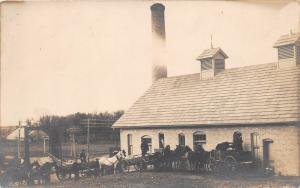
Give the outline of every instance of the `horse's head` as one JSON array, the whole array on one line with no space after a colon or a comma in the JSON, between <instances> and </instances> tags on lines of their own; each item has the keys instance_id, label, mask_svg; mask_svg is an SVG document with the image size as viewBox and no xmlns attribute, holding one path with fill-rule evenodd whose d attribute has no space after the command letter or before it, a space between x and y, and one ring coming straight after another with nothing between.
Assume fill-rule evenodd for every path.
<instances>
[{"instance_id":1,"label":"horse's head","mask_svg":"<svg viewBox=\"0 0 300 188\"><path fill-rule=\"evenodd\" d=\"M118 161L119 159L119 161L125 159L126 155L125 151L123 150L120 151L115 155Z\"/></svg>"},{"instance_id":2,"label":"horse's head","mask_svg":"<svg viewBox=\"0 0 300 188\"><path fill-rule=\"evenodd\" d=\"M126 151L124 150L122 150L122 152L124 156L125 159L126 156Z\"/></svg>"},{"instance_id":3,"label":"horse's head","mask_svg":"<svg viewBox=\"0 0 300 188\"><path fill-rule=\"evenodd\" d=\"M186 145L184 149L186 151L184 152L189 152L193 150L190 148L190 147Z\"/></svg>"},{"instance_id":4,"label":"horse's head","mask_svg":"<svg viewBox=\"0 0 300 188\"><path fill-rule=\"evenodd\" d=\"M35 159L31 165L35 167L39 167L40 165L38 161L36 160Z\"/></svg>"}]
</instances>

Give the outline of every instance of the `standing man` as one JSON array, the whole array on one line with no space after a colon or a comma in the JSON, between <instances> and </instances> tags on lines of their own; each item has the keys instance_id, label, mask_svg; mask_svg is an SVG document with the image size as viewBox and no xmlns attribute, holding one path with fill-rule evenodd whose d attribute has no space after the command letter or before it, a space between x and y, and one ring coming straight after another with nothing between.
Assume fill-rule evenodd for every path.
<instances>
[{"instance_id":1,"label":"standing man","mask_svg":"<svg viewBox=\"0 0 300 188\"><path fill-rule=\"evenodd\" d=\"M242 143L243 145L242 133L238 131L236 131L235 133L234 131L233 138L233 146L238 152L243 151Z\"/></svg>"},{"instance_id":2,"label":"standing man","mask_svg":"<svg viewBox=\"0 0 300 188\"><path fill-rule=\"evenodd\" d=\"M84 148L80 153L80 157L79 155L81 162L82 163L86 163L87 162L86 159L86 154Z\"/></svg>"},{"instance_id":3,"label":"standing man","mask_svg":"<svg viewBox=\"0 0 300 188\"><path fill-rule=\"evenodd\" d=\"M149 147L147 141L143 139L141 145L142 156L144 157L147 152L149 151Z\"/></svg>"}]
</instances>

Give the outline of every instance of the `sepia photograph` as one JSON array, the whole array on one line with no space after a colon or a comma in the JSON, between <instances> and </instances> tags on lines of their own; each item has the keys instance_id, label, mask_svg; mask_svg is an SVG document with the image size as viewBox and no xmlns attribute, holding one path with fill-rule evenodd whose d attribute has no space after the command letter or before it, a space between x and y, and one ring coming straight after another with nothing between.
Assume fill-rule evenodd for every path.
<instances>
[{"instance_id":1,"label":"sepia photograph","mask_svg":"<svg viewBox=\"0 0 300 188\"><path fill-rule=\"evenodd\" d=\"M300 188L300 0L87 0L0 0L0 188L14 187L95 188L228 188L234 187L257 188Z\"/></svg>"}]
</instances>

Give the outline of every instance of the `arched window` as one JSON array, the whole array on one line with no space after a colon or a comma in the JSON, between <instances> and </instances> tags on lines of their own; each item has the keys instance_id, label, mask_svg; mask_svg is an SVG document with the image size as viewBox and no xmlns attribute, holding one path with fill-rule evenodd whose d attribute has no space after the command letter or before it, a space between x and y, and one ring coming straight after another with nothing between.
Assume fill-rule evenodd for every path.
<instances>
[{"instance_id":1,"label":"arched window","mask_svg":"<svg viewBox=\"0 0 300 188\"><path fill-rule=\"evenodd\" d=\"M149 153L152 153L152 138L150 136L146 135L145 135L141 137L141 143L144 141L146 141L149 147Z\"/></svg>"},{"instance_id":2,"label":"arched window","mask_svg":"<svg viewBox=\"0 0 300 188\"><path fill-rule=\"evenodd\" d=\"M131 155L133 152L132 138L132 134L128 134L127 136L128 150L128 155Z\"/></svg>"},{"instance_id":3,"label":"arched window","mask_svg":"<svg viewBox=\"0 0 300 188\"><path fill-rule=\"evenodd\" d=\"M202 131L198 131L194 133L193 136L193 143L194 149L195 151L198 145L202 145L206 144L206 134Z\"/></svg>"},{"instance_id":4,"label":"arched window","mask_svg":"<svg viewBox=\"0 0 300 188\"><path fill-rule=\"evenodd\" d=\"M183 133L179 133L181 134L178 134L178 141L180 146L185 146L185 135Z\"/></svg>"},{"instance_id":5,"label":"arched window","mask_svg":"<svg viewBox=\"0 0 300 188\"><path fill-rule=\"evenodd\" d=\"M165 144L164 137L164 133L159 133L158 137L159 141L159 146L160 150L162 148L164 148Z\"/></svg>"}]
</instances>

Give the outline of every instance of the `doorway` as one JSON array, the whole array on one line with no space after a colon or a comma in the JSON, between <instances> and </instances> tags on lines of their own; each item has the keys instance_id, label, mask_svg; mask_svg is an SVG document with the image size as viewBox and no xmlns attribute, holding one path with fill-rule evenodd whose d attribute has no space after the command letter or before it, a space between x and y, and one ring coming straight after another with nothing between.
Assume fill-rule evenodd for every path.
<instances>
[{"instance_id":1,"label":"doorway","mask_svg":"<svg viewBox=\"0 0 300 188\"><path fill-rule=\"evenodd\" d=\"M141 144L144 140L148 145L149 149L149 153L152 153L152 138L150 136L146 135L145 135L141 137Z\"/></svg>"},{"instance_id":2,"label":"doorway","mask_svg":"<svg viewBox=\"0 0 300 188\"><path fill-rule=\"evenodd\" d=\"M263 167L266 168L273 167L273 163L274 161L272 160L271 153L271 148L273 141L273 140L268 138L263 140Z\"/></svg>"}]
</instances>

